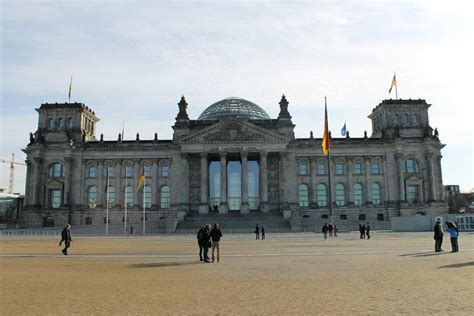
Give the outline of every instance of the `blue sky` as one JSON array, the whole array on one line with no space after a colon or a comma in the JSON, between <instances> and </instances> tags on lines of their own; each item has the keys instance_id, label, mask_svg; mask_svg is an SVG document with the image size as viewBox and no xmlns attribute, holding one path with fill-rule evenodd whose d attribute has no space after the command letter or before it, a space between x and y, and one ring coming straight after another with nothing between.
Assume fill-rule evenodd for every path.
<instances>
[{"instance_id":1,"label":"blue sky","mask_svg":"<svg viewBox=\"0 0 474 316\"><path fill-rule=\"evenodd\" d=\"M70 77L73 73L73 101L86 103L101 119L96 131L107 140L116 139L124 121L126 138L133 138L138 131L143 139L152 139L156 131L162 139L170 139L180 97L184 94L189 104L188 113L194 120L210 104L229 96L240 96L262 106L272 118L277 116L280 97L284 93L287 97L297 137L308 137L311 129L317 137L322 136L324 96L328 97L331 129L338 132L345 122L352 137L362 137L365 129L371 134L370 120L366 117L378 103L389 97L388 91L394 70L397 74L399 98L426 99L430 105L430 125L438 128L441 141L445 144L442 162L444 184L460 184L463 191L470 191L474 186L473 166L472 91L474 21L471 16L472 6L468 1L350 1L22 1L1 0L1 96L0 157L4 159L15 153L20 160L26 159L21 150L28 143L29 133L37 129L37 108L42 102L66 102ZM25 167L16 168L15 192L25 192ZM9 165L1 164L0 187L8 188Z\"/></svg>"}]
</instances>

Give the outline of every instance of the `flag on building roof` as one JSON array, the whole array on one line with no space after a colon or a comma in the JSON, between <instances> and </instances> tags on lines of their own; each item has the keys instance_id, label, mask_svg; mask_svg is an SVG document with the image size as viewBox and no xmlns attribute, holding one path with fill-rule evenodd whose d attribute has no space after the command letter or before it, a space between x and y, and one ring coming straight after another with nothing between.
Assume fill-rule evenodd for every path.
<instances>
[{"instance_id":1,"label":"flag on building roof","mask_svg":"<svg viewBox=\"0 0 474 316\"><path fill-rule=\"evenodd\" d=\"M392 89L397 86L396 78L396 74L394 74L392 81L391 86L389 90L389 93L391 93Z\"/></svg>"},{"instance_id":2,"label":"flag on building roof","mask_svg":"<svg viewBox=\"0 0 474 316\"><path fill-rule=\"evenodd\" d=\"M343 128L341 130L341 134L342 136L346 136L346 131L347 133L346 127L346 123L345 121Z\"/></svg>"},{"instance_id":3,"label":"flag on building roof","mask_svg":"<svg viewBox=\"0 0 474 316\"><path fill-rule=\"evenodd\" d=\"M69 88L68 94L69 102L71 101L72 87L72 74L71 77Z\"/></svg>"},{"instance_id":4,"label":"flag on building roof","mask_svg":"<svg viewBox=\"0 0 474 316\"><path fill-rule=\"evenodd\" d=\"M327 110L326 97L325 99L325 115L324 128L324 132L322 142L322 149L325 156L328 156L329 154L330 145L329 138L328 121Z\"/></svg>"}]
</instances>

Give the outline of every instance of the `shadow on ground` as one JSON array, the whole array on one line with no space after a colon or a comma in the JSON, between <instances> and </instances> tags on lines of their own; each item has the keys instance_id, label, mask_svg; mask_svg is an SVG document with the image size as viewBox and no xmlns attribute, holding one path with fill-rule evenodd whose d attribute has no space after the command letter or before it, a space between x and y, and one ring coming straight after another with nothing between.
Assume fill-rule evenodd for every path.
<instances>
[{"instance_id":1,"label":"shadow on ground","mask_svg":"<svg viewBox=\"0 0 474 316\"><path fill-rule=\"evenodd\" d=\"M447 253L443 251L444 252L436 252L431 251L427 252L420 252L416 253L404 254L398 255L401 257L405 257L409 256L416 257L424 257L437 256L447 254Z\"/></svg>"},{"instance_id":2,"label":"shadow on ground","mask_svg":"<svg viewBox=\"0 0 474 316\"><path fill-rule=\"evenodd\" d=\"M459 268L471 266L474 266L474 261L470 261L472 262L466 262L464 263L452 264L438 267L441 269L442 268Z\"/></svg>"},{"instance_id":3,"label":"shadow on ground","mask_svg":"<svg viewBox=\"0 0 474 316\"><path fill-rule=\"evenodd\" d=\"M202 262L196 261L187 261L185 262L169 262L153 263L133 264L128 267L133 268L153 268L170 267L183 266L187 265L202 264Z\"/></svg>"}]
</instances>

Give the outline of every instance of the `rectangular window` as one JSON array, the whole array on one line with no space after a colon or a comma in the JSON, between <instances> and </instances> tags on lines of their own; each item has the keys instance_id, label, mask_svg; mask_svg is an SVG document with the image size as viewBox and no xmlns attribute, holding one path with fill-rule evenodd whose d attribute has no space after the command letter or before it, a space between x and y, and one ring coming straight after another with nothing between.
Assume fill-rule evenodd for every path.
<instances>
[{"instance_id":1,"label":"rectangular window","mask_svg":"<svg viewBox=\"0 0 474 316\"><path fill-rule=\"evenodd\" d=\"M169 166L167 164L163 164L162 166L161 164L161 176L164 177L168 177L169 175Z\"/></svg>"},{"instance_id":2,"label":"rectangular window","mask_svg":"<svg viewBox=\"0 0 474 316\"><path fill-rule=\"evenodd\" d=\"M90 217L86 217L85 220L85 224L88 225L92 225L92 218Z\"/></svg>"},{"instance_id":3,"label":"rectangular window","mask_svg":"<svg viewBox=\"0 0 474 316\"><path fill-rule=\"evenodd\" d=\"M361 163L354 163L353 168L354 174L361 174L362 172L362 168Z\"/></svg>"},{"instance_id":4,"label":"rectangular window","mask_svg":"<svg viewBox=\"0 0 474 316\"><path fill-rule=\"evenodd\" d=\"M300 163L298 166L298 171L299 175L307 175L308 173L308 165L305 163Z\"/></svg>"},{"instance_id":5,"label":"rectangular window","mask_svg":"<svg viewBox=\"0 0 474 316\"><path fill-rule=\"evenodd\" d=\"M52 208L59 208L61 205L61 190L59 189L52 189L48 192L50 192L50 197L49 206Z\"/></svg>"},{"instance_id":6,"label":"rectangular window","mask_svg":"<svg viewBox=\"0 0 474 316\"><path fill-rule=\"evenodd\" d=\"M380 164L378 163L372 163L372 173L375 174L380 174Z\"/></svg>"},{"instance_id":7,"label":"rectangular window","mask_svg":"<svg viewBox=\"0 0 474 316\"><path fill-rule=\"evenodd\" d=\"M418 186L416 185L409 185L407 188L407 201L410 203L418 203L419 197L419 193Z\"/></svg>"},{"instance_id":8,"label":"rectangular window","mask_svg":"<svg viewBox=\"0 0 474 316\"><path fill-rule=\"evenodd\" d=\"M114 166L107 166L107 175L110 177L114 177Z\"/></svg>"},{"instance_id":9,"label":"rectangular window","mask_svg":"<svg viewBox=\"0 0 474 316\"><path fill-rule=\"evenodd\" d=\"M89 166L88 175L89 177L94 178L96 177L96 166Z\"/></svg>"},{"instance_id":10,"label":"rectangular window","mask_svg":"<svg viewBox=\"0 0 474 316\"><path fill-rule=\"evenodd\" d=\"M145 165L144 168L144 173L145 177L150 178L151 176L151 166L149 166Z\"/></svg>"},{"instance_id":11,"label":"rectangular window","mask_svg":"<svg viewBox=\"0 0 474 316\"><path fill-rule=\"evenodd\" d=\"M127 178L131 178L132 176L132 166L126 165L125 168L125 175Z\"/></svg>"},{"instance_id":12,"label":"rectangular window","mask_svg":"<svg viewBox=\"0 0 474 316\"><path fill-rule=\"evenodd\" d=\"M325 165L326 164L320 163L318 165L318 174L320 175L324 175L326 174Z\"/></svg>"},{"instance_id":13,"label":"rectangular window","mask_svg":"<svg viewBox=\"0 0 474 316\"><path fill-rule=\"evenodd\" d=\"M341 175L344 174L344 164L342 163L336 163L336 173L337 175Z\"/></svg>"}]
</instances>

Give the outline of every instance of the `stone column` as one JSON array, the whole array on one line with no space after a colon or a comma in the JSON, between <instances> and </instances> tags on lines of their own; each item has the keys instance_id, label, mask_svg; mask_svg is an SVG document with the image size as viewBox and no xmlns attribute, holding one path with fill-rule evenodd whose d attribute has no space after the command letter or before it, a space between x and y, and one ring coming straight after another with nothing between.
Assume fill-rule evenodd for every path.
<instances>
[{"instance_id":1,"label":"stone column","mask_svg":"<svg viewBox=\"0 0 474 316\"><path fill-rule=\"evenodd\" d=\"M427 166L430 192L430 196L429 197L430 201L435 201L436 199L436 188L435 184L434 165L433 160L434 156L433 153L427 152L426 154L425 152L425 157Z\"/></svg>"},{"instance_id":2,"label":"stone column","mask_svg":"<svg viewBox=\"0 0 474 316\"><path fill-rule=\"evenodd\" d=\"M139 161L138 159L133 162L132 171L133 178L136 179L135 184L134 184L132 180L131 183L133 190L132 189L133 195L133 206L140 206L139 195L140 194L136 191L136 187L138 184L139 179L141 171L139 167Z\"/></svg>"},{"instance_id":3,"label":"stone column","mask_svg":"<svg viewBox=\"0 0 474 316\"><path fill-rule=\"evenodd\" d=\"M221 186L220 190L221 192L220 200L219 213L222 214L228 213L227 194L227 164L226 157L227 153L225 152L221 152L220 155L220 160L221 164L220 168L221 174Z\"/></svg>"},{"instance_id":4,"label":"stone column","mask_svg":"<svg viewBox=\"0 0 474 316\"><path fill-rule=\"evenodd\" d=\"M208 169L208 165L207 153L200 153L201 161L201 203L199 207L199 213L202 214L208 214L209 212L209 205L208 196L209 198L208 190L209 186L208 177L209 172Z\"/></svg>"},{"instance_id":5,"label":"stone column","mask_svg":"<svg viewBox=\"0 0 474 316\"><path fill-rule=\"evenodd\" d=\"M159 180L158 173L158 162L156 159L152 161L151 172L151 176L150 183L151 181L152 199L152 208L157 208L158 202L158 194L159 196L158 187L158 178Z\"/></svg>"},{"instance_id":6,"label":"stone column","mask_svg":"<svg viewBox=\"0 0 474 316\"><path fill-rule=\"evenodd\" d=\"M346 159L347 169L347 188L348 196L347 198L348 204L353 204L354 202L354 194L353 190L354 186L353 179L353 161L351 158L347 158L349 159Z\"/></svg>"},{"instance_id":7,"label":"stone column","mask_svg":"<svg viewBox=\"0 0 474 316\"><path fill-rule=\"evenodd\" d=\"M103 204L103 201L105 201L104 194L104 186L106 175L106 169L104 165L104 160L100 160L98 161L97 174L97 188L96 186L97 191L96 202L97 206L104 207L105 207L105 204Z\"/></svg>"},{"instance_id":8,"label":"stone column","mask_svg":"<svg viewBox=\"0 0 474 316\"><path fill-rule=\"evenodd\" d=\"M396 153L395 155L395 159L397 162L398 168L398 172L399 192L399 202L406 201L405 197L404 178L404 177L403 154L401 153Z\"/></svg>"},{"instance_id":9,"label":"stone column","mask_svg":"<svg viewBox=\"0 0 474 316\"><path fill-rule=\"evenodd\" d=\"M190 155L187 153L182 153L181 156L182 175L183 175L184 182L181 187L182 189L181 209L182 211L187 212L189 208L190 187L189 182L190 176L189 163L188 159L190 159Z\"/></svg>"},{"instance_id":10,"label":"stone column","mask_svg":"<svg viewBox=\"0 0 474 316\"><path fill-rule=\"evenodd\" d=\"M31 185L32 181L33 165L30 158L26 162L27 165L26 180L25 192L24 205L31 205Z\"/></svg>"},{"instance_id":11,"label":"stone column","mask_svg":"<svg viewBox=\"0 0 474 316\"><path fill-rule=\"evenodd\" d=\"M288 203L287 194L286 184L287 172L287 155L285 152L281 152L280 155L280 171L281 169L280 178L280 207L286 207L287 201Z\"/></svg>"},{"instance_id":12,"label":"stone column","mask_svg":"<svg viewBox=\"0 0 474 316\"><path fill-rule=\"evenodd\" d=\"M370 187L371 189L371 162L370 157L364 157L365 167L365 188L366 203L370 203L372 202L371 193Z\"/></svg>"},{"instance_id":13,"label":"stone column","mask_svg":"<svg viewBox=\"0 0 474 316\"><path fill-rule=\"evenodd\" d=\"M435 159L436 159L436 168L438 172L438 201L443 201L444 199L443 193L444 191L442 175L441 168L441 163L442 155L437 155Z\"/></svg>"},{"instance_id":14,"label":"stone column","mask_svg":"<svg viewBox=\"0 0 474 316\"><path fill-rule=\"evenodd\" d=\"M246 152L242 152L241 155L241 163L242 161L241 171L241 214L245 214L249 212L248 193L248 153Z\"/></svg>"},{"instance_id":15,"label":"stone column","mask_svg":"<svg viewBox=\"0 0 474 316\"><path fill-rule=\"evenodd\" d=\"M316 185L316 174L317 170L316 159L315 157L311 157L310 160L310 186L311 184L310 193L310 202L311 208L315 207L317 204L316 194L317 190Z\"/></svg>"},{"instance_id":16,"label":"stone column","mask_svg":"<svg viewBox=\"0 0 474 316\"><path fill-rule=\"evenodd\" d=\"M267 152L264 151L260 153L260 206L260 210L264 212L268 212L269 210L268 197L268 186L267 167Z\"/></svg>"},{"instance_id":17,"label":"stone column","mask_svg":"<svg viewBox=\"0 0 474 316\"><path fill-rule=\"evenodd\" d=\"M42 164L44 160L41 158L34 158L33 161L34 161L33 166L34 164L33 178L32 195L31 193L32 199L32 203L30 204L35 205L40 204L39 198L40 199L39 195L41 183L41 172Z\"/></svg>"},{"instance_id":18,"label":"stone column","mask_svg":"<svg viewBox=\"0 0 474 316\"><path fill-rule=\"evenodd\" d=\"M73 158L71 158L67 157L66 159L65 157L65 163L66 161L64 172L64 184L63 201L62 205L68 205L72 202L70 197L71 193L71 189L73 181L72 177L73 173L72 171L73 165Z\"/></svg>"}]
</instances>

